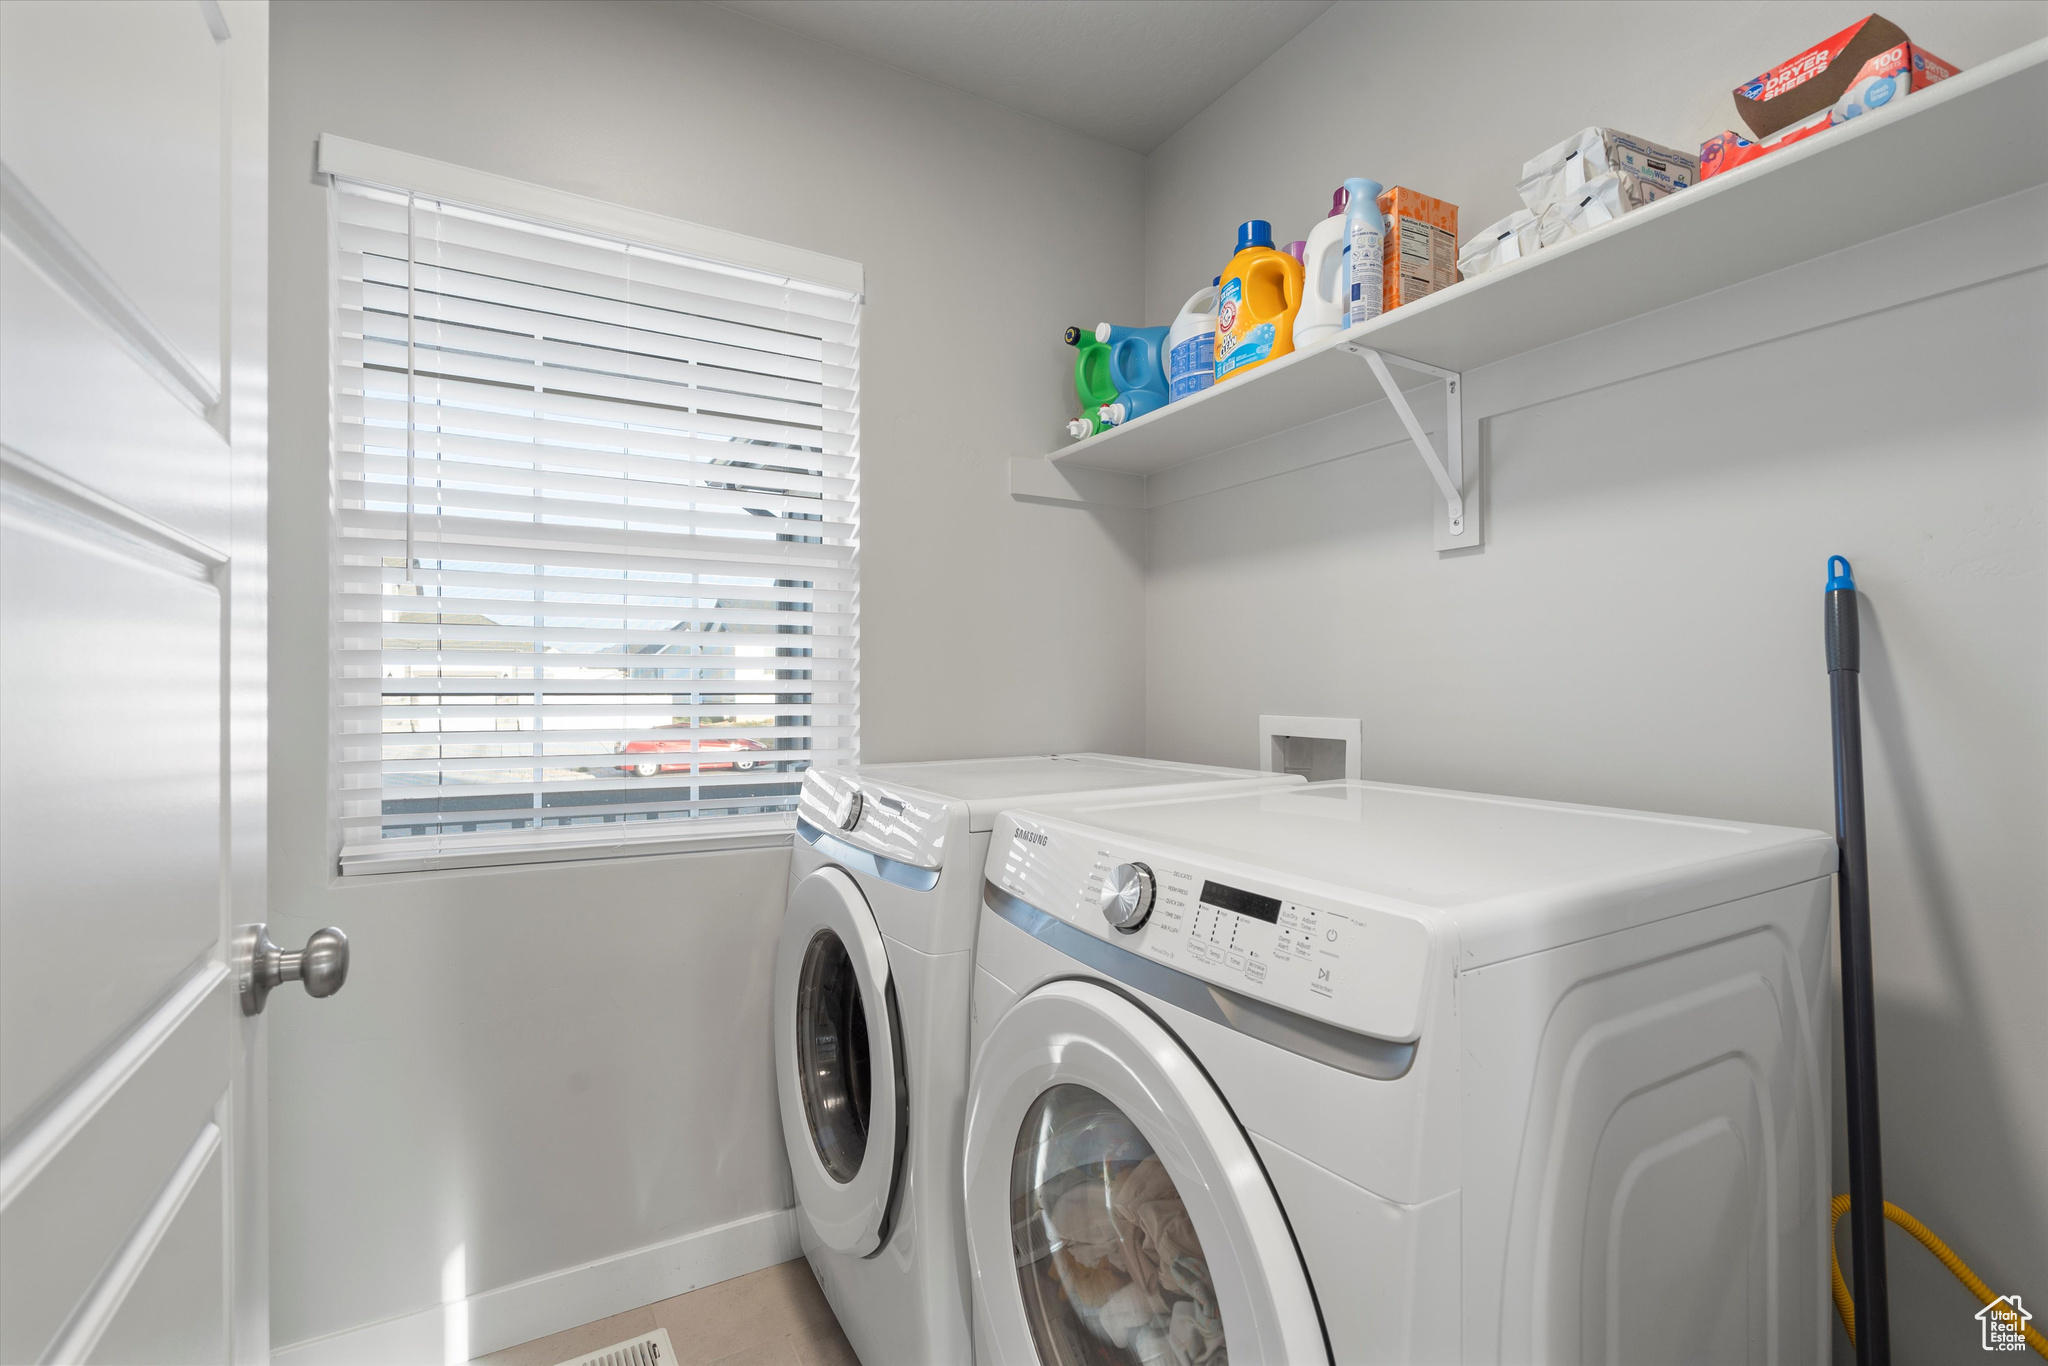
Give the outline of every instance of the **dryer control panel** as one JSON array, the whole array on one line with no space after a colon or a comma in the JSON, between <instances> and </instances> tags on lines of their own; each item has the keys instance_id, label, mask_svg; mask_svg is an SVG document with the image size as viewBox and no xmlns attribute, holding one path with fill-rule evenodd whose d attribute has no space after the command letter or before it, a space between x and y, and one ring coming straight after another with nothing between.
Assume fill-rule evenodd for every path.
<instances>
[{"instance_id":1,"label":"dryer control panel","mask_svg":"<svg viewBox=\"0 0 2048 1366\"><path fill-rule=\"evenodd\" d=\"M935 872L944 865L946 835L956 805L926 792L861 777L849 769L811 769L805 773L798 802L798 818L820 831L888 859Z\"/></svg>"},{"instance_id":2,"label":"dryer control panel","mask_svg":"<svg viewBox=\"0 0 2048 1366\"><path fill-rule=\"evenodd\" d=\"M1281 873L1220 866L1194 852L1135 846L1088 827L1026 812L1003 815L990 846L987 878L1024 902L1087 933L1191 975L1277 1006L1384 1039L1406 1041L1418 1037L1431 955L1431 930L1419 917L1309 893ZM1150 908L1132 930L1119 929L1104 907L1126 914L1130 865L1149 871Z\"/></svg>"}]
</instances>

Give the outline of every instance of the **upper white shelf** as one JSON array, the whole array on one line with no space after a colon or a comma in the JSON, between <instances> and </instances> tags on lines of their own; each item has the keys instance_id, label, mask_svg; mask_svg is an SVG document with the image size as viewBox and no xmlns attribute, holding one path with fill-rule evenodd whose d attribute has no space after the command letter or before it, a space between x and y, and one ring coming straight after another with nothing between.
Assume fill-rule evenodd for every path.
<instances>
[{"instance_id":1,"label":"upper white shelf","mask_svg":"<svg viewBox=\"0 0 2048 1366\"><path fill-rule=\"evenodd\" d=\"M1056 465L1148 475L1367 403L1378 392L1359 357L1335 348L1352 343L1461 373L2048 182L2048 40L2041 40L1912 95L1889 109L1866 115L1638 211L1584 236L1459 284L1132 422L1050 453Z\"/></svg>"}]
</instances>

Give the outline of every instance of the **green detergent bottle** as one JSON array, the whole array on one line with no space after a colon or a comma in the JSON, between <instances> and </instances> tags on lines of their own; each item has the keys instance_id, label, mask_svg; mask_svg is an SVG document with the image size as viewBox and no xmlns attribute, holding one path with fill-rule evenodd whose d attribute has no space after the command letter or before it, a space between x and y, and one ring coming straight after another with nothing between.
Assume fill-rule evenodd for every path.
<instances>
[{"instance_id":1,"label":"green detergent bottle","mask_svg":"<svg viewBox=\"0 0 2048 1366\"><path fill-rule=\"evenodd\" d=\"M1066 344L1077 347L1079 352L1075 365L1075 389L1081 405L1081 416L1067 425L1068 433L1077 438L1087 438L1108 428L1099 413L1103 406L1117 402L1118 393L1114 380L1110 345L1097 340L1095 328L1067 327L1064 334Z\"/></svg>"}]
</instances>

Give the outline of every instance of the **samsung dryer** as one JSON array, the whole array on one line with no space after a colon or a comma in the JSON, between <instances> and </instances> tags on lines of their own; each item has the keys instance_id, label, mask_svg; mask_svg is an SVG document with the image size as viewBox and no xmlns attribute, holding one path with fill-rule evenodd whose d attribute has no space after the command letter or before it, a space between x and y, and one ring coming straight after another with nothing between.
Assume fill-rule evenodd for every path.
<instances>
[{"instance_id":1,"label":"samsung dryer","mask_svg":"<svg viewBox=\"0 0 2048 1366\"><path fill-rule=\"evenodd\" d=\"M1257 793L1013 810L992 832L976 958L973 1066L962 1169L979 1360L986 1366L1067 1363L1814 1362L1828 1355L1828 912L1835 843L1808 831L1348 781Z\"/></svg>"},{"instance_id":2,"label":"samsung dryer","mask_svg":"<svg viewBox=\"0 0 2048 1366\"><path fill-rule=\"evenodd\" d=\"M773 1000L777 1089L804 1250L854 1349L872 1365L968 1362L971 1336L958 1185L961 1116L966 1083L973 942L989 831L1003 806L1096 794L1133 796L1299 784L1299 778L1110 756L1083 754L812 770L801 789L785 922L778 949Z\"/></svg>"}]
</instances>

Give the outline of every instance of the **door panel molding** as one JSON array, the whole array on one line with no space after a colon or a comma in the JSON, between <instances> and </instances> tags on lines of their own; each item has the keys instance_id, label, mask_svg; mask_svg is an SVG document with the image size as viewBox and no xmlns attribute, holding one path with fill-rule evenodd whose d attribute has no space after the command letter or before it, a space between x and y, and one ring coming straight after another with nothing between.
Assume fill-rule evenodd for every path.
<instances>
[{"instance_id":1,"label":"door panel molding","mask_svg":"<svg viewBox=\"0 0 2048 1366\"><path fill-rule=\"evenodd\" d=\"M4 1212L78 1133L84 1130L112 1097L149 1063L161 1048L231 975L226 963L210 958L197 967L167 1000L132 1030L104 1059L0 1154L0 1214Z\"/></svg>"},{"instance_id":2,"label":"door panel molding","mask_svg":"<svg viewBox=\"0 0 2048 1366\"><path fill-rule=\"evenodd\" d=\"M232 973L222 972L203 995L120 1080L78 1106L61 1144L37 1143L37 1171L15 1189L12 1204L0 1220L0 1359L9 1362L40 1359L108 1274L199 1131L222 1120L221 1099L232 1087L231 1063L219 1041L237 1026ZM114 1082L114 1068L104 1068L101 1083Z\"/></svg>"},{"instance_id":3,"label":"door panel molding","mask_svg":"<svg viewBox=\"0 0 2048 1366\"><path fill-rule=\"evenodd\" d=\"M232 527L232 453L219 428L138 360L135 352L25 254L12 237L0 236L0 387L7 399L0 407L0 440L51 470L213 546L229 548L237 544Z\"/></svg>"},{"instance_id":4,"label":"door panel molding","mask_svg":"<svg viewBox=\"0 0 2048 1366\"><path fill-rule=\"evenodd\" d=\"M184 982L207 953L224 962L222 810L231 797L221 741L226 615L220 586L199 563L62 505L28 497L17 485L0 500L0 597L5 599L7 643L0 755L4 755L6 866L0 877L7 917L0 929L0 1132L10 1144L35 1114L54 1104Z\"/></svg>"},{"instance_id":5,"label":"door panel molding","mask_svg":"<svg viewBox=\"0 0 2048 1366\"><path fill-rule=\"evenodd\" d=\"M0 130L0 157L77 245L213 390L227 390L230 364L222 297L232 265L232 130L238 121L236 68L258 56L249 43L224 43L214 36L199 4L117 0L81 5L48 0L15 0L0 18L5 30L6 127Z\"/></svg>"},{"instance_id":6,"label":"door panel molding","mask_svg":"<svg viewBox=\"0 0 2048 1366\"><path fill-rule=\"evenodd\" d=\"M229 564L229 556L151 517L95 491L6 444L0 442L0 498L52 529L72 529L92 539L112 541L118 550L159 564L168 554L177 568L217 585L216 575Z\"/></svg>"},{"instance_id":7,"label":"door panel molding","mask_svg":"<svg viewBox=\"0 0 2048 1366\"><path fill-rule=\"evenodd\" d=\"M213 426L222 430L221 392L138 306L5 164L0 162L0 233L44 273L51 283L87 313L99 320L126 348L138 364Z\"/></svg>"},{"instance_id":8,"label":"door panel molding","mask_svg":"<svg viewBox=\"0 0 2048 1366\"><path fill-rule=\"evenodd\" d=\"M222 1133L217 1123L207 1122L130 1237L70 1320L46 1359L58 1362L85 1361L115 1318L124 1300L146 1269L152 1255L191 1194L206 1175L222 1145Z\"/></svg>"}]
</instances>

